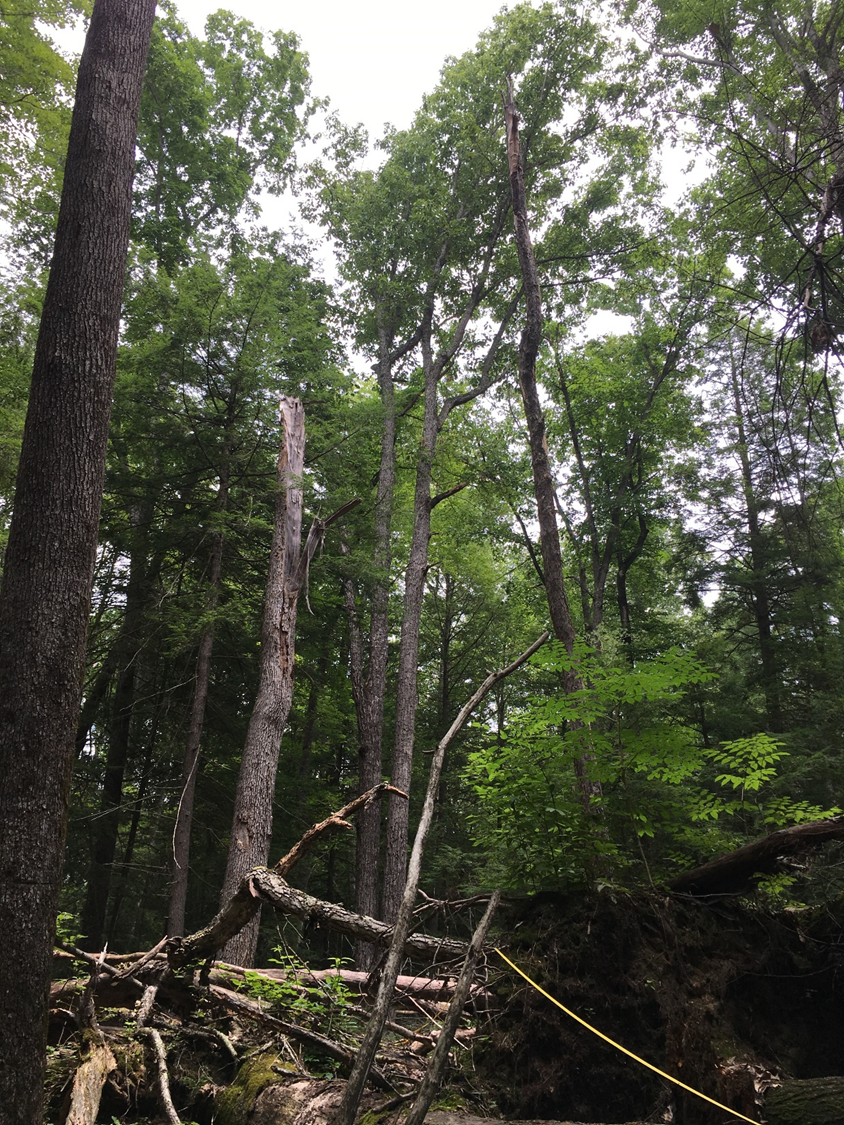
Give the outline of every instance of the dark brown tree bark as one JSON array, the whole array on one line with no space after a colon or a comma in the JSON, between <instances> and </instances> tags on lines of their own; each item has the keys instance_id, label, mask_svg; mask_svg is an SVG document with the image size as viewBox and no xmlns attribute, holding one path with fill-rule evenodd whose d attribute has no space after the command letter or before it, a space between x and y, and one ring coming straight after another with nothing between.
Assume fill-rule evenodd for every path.
<instances>
[{"instance_id":1,"label":"dark brown tree bark","mask_svg":"<svg viewBox=\"0 0 844 1125\"><path fill-rule=\"evenodd\" d=\"M150 566L148 555L148 530L152 515L152 502L131 506L129 517L131 531L129 571L123 622L117 644L119 669L113 692L108 742L99 813L92 826L92 849L87 888L80 919L84 948L91 951L101 951L105 942L106 916L117 844L122 805L124 777L130 754L130 739L140 655L143 644L144 620L148 603L148 587L152 572L158 569L157 562Z\"/></svg>"},{"instance_id":2,"label":"dark brown tree bark","mask_svg":"<svg viewBox=\"0 0 844 1125\"><path fill-rule=\"evenodd\" d=\"M41 1119L46 1002L82 676L128 241L138 110L155 0L96 0L80 65L56 239L37 345L0 606L0 926L7 948L0 964L0 1121L5 1125L32 1125Z\"/></svg>"},{"instance_id":3,"label":"dark brown tree bark","mask_svg":"<svg viewBox=\"0 0 844 1125\"><path fill-rule=\"evenodd\" d=\"M280 404L282 438L277 471L277 494L263 618L259 687L244 746L237 787L229 853L221 898L223 904L233 896L247 871L267 863L272 830L272 810L279 753L283 733L292 702L295 647L295 629L299 595L304 575L300 572L302 507L302 478L305 443L304 412L300 401L282 397ZM246 966L253 964L260 918L257 914L246 927L227 942L223 959Z\"/></svg>"},{"instance_id":4,"label":"dark brown tree bark","mask_svg":"<svg viewBox=\"0 0 844 1125\"><path fill-rule=\"evenodd\" d=\"M781 857L804 853L829 841L844 838L844 817L840 816L824 820L811 822L777 830L734 851L718 857L701 866L674 878L667 884L672 891L697 896L709 896L747 893L758 881L759 876L775 871Z\"/></svg>"}]
</instances>

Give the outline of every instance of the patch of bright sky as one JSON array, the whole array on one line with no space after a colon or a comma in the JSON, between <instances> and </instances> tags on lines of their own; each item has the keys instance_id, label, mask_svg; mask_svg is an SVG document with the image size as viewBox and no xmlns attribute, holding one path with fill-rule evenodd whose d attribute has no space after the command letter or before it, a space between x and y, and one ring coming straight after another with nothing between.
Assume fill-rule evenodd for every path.
<instances>
[{"instance_id":1,"label":"patch of bright sky","mask_svg":"<svg viewBox=\"0 0 844 1125\"><path fill-rule=\"evenodd\" d=\"M481 32L490 26L502 6L501 0L428 0L423 4L402 3L395 0L314 0L302 5L281 5L258 0L177 0L178 12L196 35L202 33L207 15L222 6L267 31L281 30L295 32L309 56L313 94L331 99L332 108L349 124L363 123L373 139L381 135L386 121L402 129L409 126L424 94L434 89L446 56L458 56L474 47Z\"/></svg>"}]
</instances>

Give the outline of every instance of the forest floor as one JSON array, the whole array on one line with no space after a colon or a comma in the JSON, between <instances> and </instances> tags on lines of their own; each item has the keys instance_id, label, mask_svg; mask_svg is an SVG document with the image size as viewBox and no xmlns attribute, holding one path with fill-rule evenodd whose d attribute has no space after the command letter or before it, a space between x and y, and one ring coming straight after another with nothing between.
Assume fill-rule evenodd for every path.
<instances>
[{"instance_id":1,"label":"forest floor","mask_svg":"<svg viewBox=\"0 0 844 1125\"><path fill-rule=\"evenodd\" d=\"M687 1085L753 1121L763 1120L765 1093L783 1082L822 1080L844 1089L844 898L813 908L772 911L746 899L723 898L708 902L666 894L605 891L591 895L540 895L504 905L497 920L498 941L509 958L542 987L593 1026ZM107 959L96 968L62 952L52 996L47 1120L52 1123L161 1122L204 1125L323 1125L335 1110L369 1005L368 991L352 973L330 972L310 977L301 966L252 974L217 963L200 970L170 970L159 954ZM576 1023L490 951L452 1050L450 1070L429 1120L434 1125L484 1125L492 1119L618 1123L673 1121L681 1125L722 1125L728 1114L646 1069ZM369 1088L361 1105L364 1125L390 1125L411 1104L438 1035L449 986L401 983ZM101 1100L87 1119L69 1112L82 1063L100 1058ZM825 1110L794 1125L838 1125L839 1119Z\"/></svg>"}]
</instances>

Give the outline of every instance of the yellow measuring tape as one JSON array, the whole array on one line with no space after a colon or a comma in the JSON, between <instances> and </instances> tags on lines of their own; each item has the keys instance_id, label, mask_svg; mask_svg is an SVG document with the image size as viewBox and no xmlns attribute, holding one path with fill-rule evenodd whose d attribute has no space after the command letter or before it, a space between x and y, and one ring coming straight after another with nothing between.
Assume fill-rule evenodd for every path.
<instances>
[{"instance_id":1,"label":"yellow measuring tape","mask_svg":"<svg viewBox=\"0 0 844 1125\"><path fill-rule=\"evenodd\" d=\"M522 977L535 989L569 1016L588 1030L626 1055L663 1078L735 1117L754 1125L758 1123L687 1085L678 1079L666 1073L613 1040L589 1024L544 990L506 956L501 950L496 948L495 952L517 973Z\"/></svg>"}]
</instances>

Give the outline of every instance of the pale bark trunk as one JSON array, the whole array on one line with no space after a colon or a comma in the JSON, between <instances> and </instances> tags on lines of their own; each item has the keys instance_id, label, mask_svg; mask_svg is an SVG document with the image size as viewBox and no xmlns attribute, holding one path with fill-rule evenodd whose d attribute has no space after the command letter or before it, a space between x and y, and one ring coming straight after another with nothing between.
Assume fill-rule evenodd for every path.
<instances>
[{"instance_id":1,"label":"pale bark trunk","mask_svg":"<svg viewBox=\"0 0 844 1125\"><path fill-rule=\"evenodd\" d=\"M278 463L276 508L264 609L259 687L245 742L237 786L229 855L220 901L229 901L247 871L267 863L272 829L272 809L281 740L292 702L296 617L301 584L299 579L302 509L301 475L303 470L305 437L303 409L298 400L281 398L282 443ZM259 914L225 946L224 959L244 965L253 964L260 920Z\"/></svg>"},{"instance_id":2,"label":"pale bark trunk","mask_svg":"<svg viewBox=\"0 0 844 1125\"><path fill-rule=\"evenodd\" d=\"M80 64L54 252L40 326L0 603L0 927L7 949L0 966L0 1110L4 1125L30 1125L41 1118L45 1049L46 1007L58 891L61 877L69 793L95 557L130 222L138 111L155 0L96 0Z\"/></svg>"}]
</instances>

